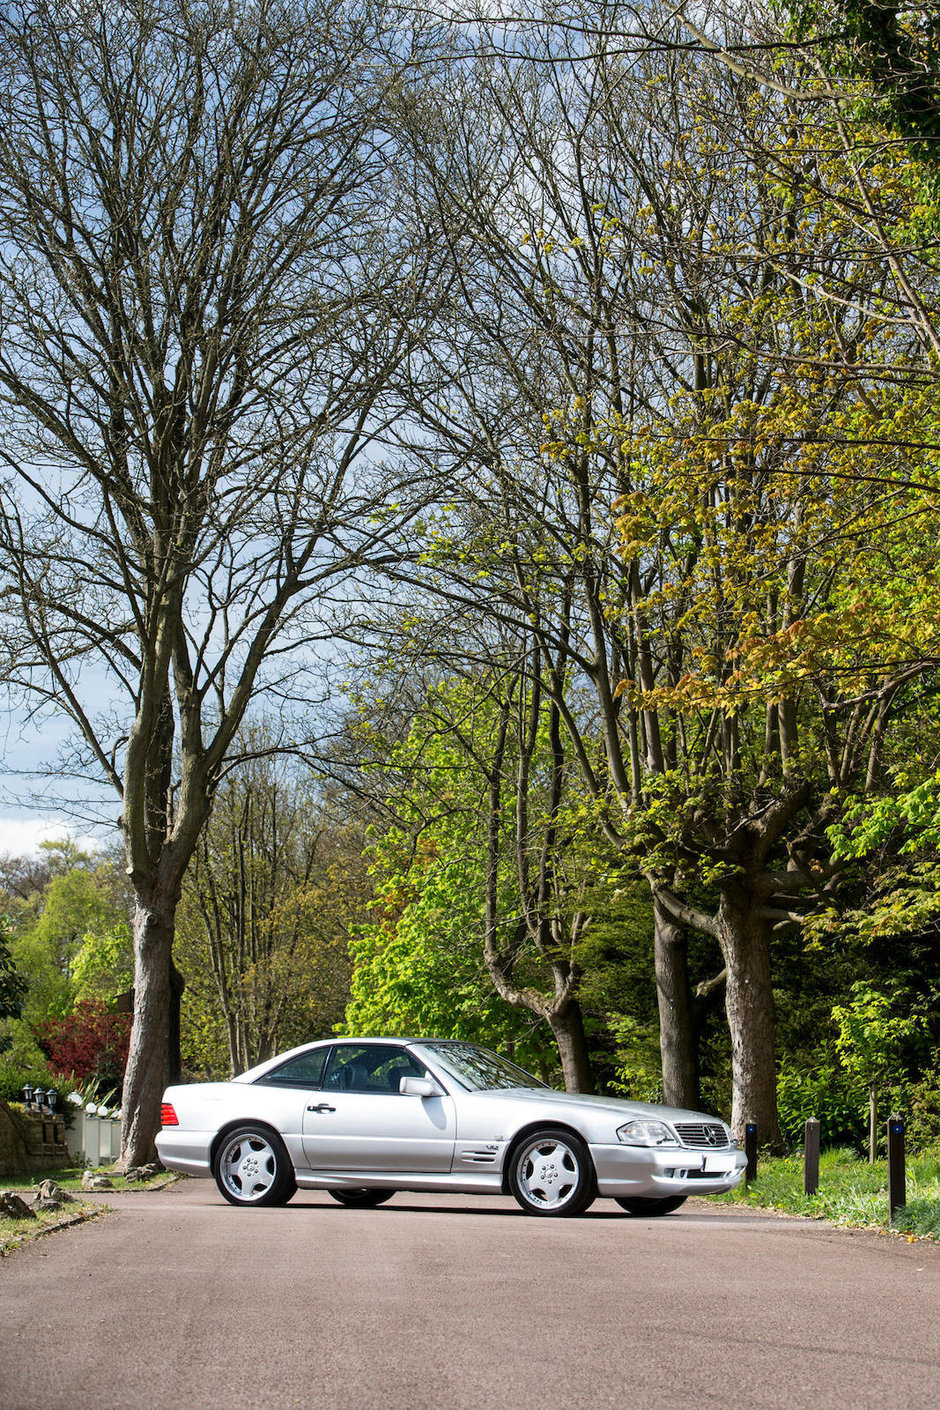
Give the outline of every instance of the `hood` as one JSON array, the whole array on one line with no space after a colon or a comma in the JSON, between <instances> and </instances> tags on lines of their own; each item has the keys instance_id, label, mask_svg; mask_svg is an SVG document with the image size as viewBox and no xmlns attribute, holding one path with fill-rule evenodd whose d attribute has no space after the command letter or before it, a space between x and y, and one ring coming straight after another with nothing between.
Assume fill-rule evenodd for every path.
<instances>
[{"instance_id":1,"label":"hood","mask_svg":"<svg viewBox=\"0 0 940 1410\"><path fill-rule=\"evenodd\" d=\"M508 1090L487 1092L481 1095L510 1097L513 1101L522 1100L537 1105L551 1105L556 1111L559 1106L583 1111L587 1107L610 1113L624 1121L634 1118L657 1120L713 1123L722 1119L701 1112L630 1100L563 1092L539 1088L521 1088Z\"/></svg>"}]
</instances>

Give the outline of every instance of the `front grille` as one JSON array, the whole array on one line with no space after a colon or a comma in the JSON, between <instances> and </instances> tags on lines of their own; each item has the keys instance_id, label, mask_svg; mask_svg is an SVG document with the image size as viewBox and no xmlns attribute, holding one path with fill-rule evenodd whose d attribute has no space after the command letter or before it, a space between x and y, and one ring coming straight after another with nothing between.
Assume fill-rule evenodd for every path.
<instances>
[{"instance_id":1,"label":"front grille","mask_svg":"<svg viewBox=\"0 0 940 1410\"><path fill-rule=\"evenodd\" d=\"M725 1127L718 1123L672 1123L683 1145L691 1148L720 1149L727 1149L731 1144Z\"/></svg>"}]
</instances>

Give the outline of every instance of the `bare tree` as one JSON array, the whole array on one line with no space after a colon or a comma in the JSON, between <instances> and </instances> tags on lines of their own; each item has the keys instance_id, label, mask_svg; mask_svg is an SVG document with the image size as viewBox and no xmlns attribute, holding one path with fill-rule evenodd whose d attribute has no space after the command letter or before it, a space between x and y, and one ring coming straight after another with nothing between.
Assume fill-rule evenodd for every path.
<instances>
[{"instance_id":1,"label":"bare tree","mask_svg":"<svg viewBox=\"0 0 940 1410\"><path fill-rule=\"evenodd\" d=\"M231 1076L312 1035L328 1033L342 1017L349 990L349 944L351 924L366 913L369 890L362 857L363 833L328 808L313 779L291 760L263 756L244 762L227 774L218 788L211 819L204 829L184 885L178 927L181 942L185 938L189 957L212 978L211 1010L220 1015L225 1028Z\"/></svg>"},{"instance_id":2,"label":"bare tree","mask_svg":"<svg viewBox=\"0 0 940 1410\"><path fill-rule=\"evenodd\" d=\"M172 992L180 987L172 961L174 919L183 876L209 815L216 786L250 704L260 690L302 693L300 653L324 628L318 605L388 553L413 495L382 462L376 445L387 419L382 393L410 343L425 288L421 254L395 189L387 101L416 52L388 42L382 7L331 0L324 4L82 0L17 0L0 15L0 378L5 416L0 550L5 678L37 707L66 713L83 743L79 765L115 788L135 901L135 1019L124 1091L123 1160L135 1165L151 1156L158 1120Z\"/></svg>"}]
</instances>

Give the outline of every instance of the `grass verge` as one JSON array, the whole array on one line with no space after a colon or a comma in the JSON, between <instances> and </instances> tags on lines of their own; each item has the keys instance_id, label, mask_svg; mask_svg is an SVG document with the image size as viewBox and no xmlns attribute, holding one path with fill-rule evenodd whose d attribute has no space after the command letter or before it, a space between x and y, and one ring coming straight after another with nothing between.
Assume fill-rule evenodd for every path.
<instances>
[{"instance_id":1,"label":"grass verge","mask_svg":"<svg viewBox=\"0 0 940 1410\"><path fill-rule=\"evenodd\" d=\"M15 1220L0 1215L0 1258L24 1243L60 1228L64 1228L104 1213L108 1206L97 1201L78 1200L54 1210L37 1211L34 1219ZM30 1195L34 1194L40 1182L47 1178L53 1179L62 1188L72 1193L80 1193L84 1167L53 1169L31 1173L0 1176L0 1189L16 1191L31 1205ZM155 1190L178 1180L180 1176L165 1171L147 1181L128 1182L105 1167L94 1172L113 1178L115 1192Z\"/></svg>"},{"instance_id":2,"label":"grass verge","mask_svg":"<svg viewBox=\"0 0 940 1410\"><path fill-rule=\"evenodd\" d=\"M81 1202L66 1204L55 1210L39 1211L33 1219L16 1220L0 1216L0 1258L4 1257L23 1244L60 1228L64 1228L87 1220L105 1212L105 1206ZM3 1188L13 1188L4 1182Z\"/></svg>"},{"instance_id":3,"label":"grass verge","mask_svg":"<svg viewBox=\"0 0 940 1410\"><path fill-rule=\"evenodd\" d=\"M834 1149L821 1152L818 1192L809 1198L803 1192L804 1168L802 1155L778 1159L761 1158L756 1180L724 1195L710 1197L721 1202L777 1209L802 1216L825 1219L839 1225L894 1230L915 1237L940 1238L940 1159L937 1155L909 1156L906 1163L906 1207L897 1211L893 1223L889 1224L887 1162L867 1163L848 1150Z\"/></svg>"},{"instance_id":4,"label":"grass verge","mask_svg":"<svg viewBox=\"0 0 940 1410\"><path fill-rule=\"evenodd\" d=\"M61 1188L73 1192L80 1192L82 1177L88 1167L75 1167L0 1176L0 1189L10 1189L18 1192L34 1190L43 1179L52 1178ZM116 1191L140 1191L158 1188L177 1177L164 1171L147 1181L126 1182L121 1175L115 1172L108 1166L93 1168L93 1173L103 1175L112 1179Z\"/></svg>"}]
</instances>

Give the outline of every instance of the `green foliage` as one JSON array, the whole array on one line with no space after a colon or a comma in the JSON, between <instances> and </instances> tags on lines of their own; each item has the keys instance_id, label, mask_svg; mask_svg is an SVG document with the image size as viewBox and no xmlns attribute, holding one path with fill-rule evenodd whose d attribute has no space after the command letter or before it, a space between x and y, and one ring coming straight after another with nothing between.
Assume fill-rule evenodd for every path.
<instances>
[{"instance_id":1,"label":"green foliage","mask_svg":"<svg viewBox=\"0 0 940 1410\"><path fill-rule=\"evenodd\" d=\"M401 916L391 935L382 926L364 927L351 943L354 966L350 1000L343 1023L337 1030L348 1034L426 1036L474 1041L510 1054L524 1067L541 1071L554 1062L550 1032L530 1016L502 1001L493 989L480 961L479 914L457 906L445 915L424 904L423 896Z\"/></svg>"},{"instance_id":2,"label":"green foliage","mask_svg":"<svg viewBox=\"0 0 940 1410\"><path fill-rule=\"evenodd\" d=\"M66 1099L74 1084L60 1074L54 1074L40 1054L38 1060L27 1064L12 1060L9 1054L0 1054L0 1097L9 1102L23 1102L23 1090L26 1085L45 1090L54 1089L58 1095L58 1109L67 1116L71 1109Z\"/></svg>"},{"instance_id":3,"label":"green foliage","mask_svg":"<svg viewBox=\"0 0 940 1410\"><path fill-rule=\"evenodd\" d=\"M493 977L498 961L486 962L488 824L490 804L488 761L493 759L500 727L499 702L509 676L495 671L440 681L428 689L402 738L382 739L380 714L372 703L364 710L363 730L393 798L397 824L373 841L372 869L376 882L374 921L358 929L351 946L354 962L351 1000L343 1027L350 1032L430 1033L479 1041L513 1053L517 1061L543 1074L555 1070L559 1059L547 1020L540 1017L553 995L555 961L577 970L579 1003L587 1015L591 1054L606 1072L617 1067L617 1036L608 1023L611 969L623 970L625 984L636 978L644 996L637 1013L617 1012L624 1035L632 1020L648 1051L655 1034L655 993L650 980L650 901L621 886L619 859L600 838L596 808L580 791L580 780L551 749L549 724L539 715L525 772L519 766L519 739L509 730L502 759L503 785L494 819L499 844L492 891L495 915L493 950L513 954L508 969ZM552 883L541 892L539 917L552 939L536 941L531 911L535 878L547 875ZM525 997L514 1005L497 992L499 981ZM525 715L532 707L522 686L512 712ZM649 1088L658 1081L649 1050L643 1080ZM560 770L564 780L556 796L551 792ZM626 1001L620 992L612 1005L622 1011ZM591 918L572 928L572 916Z\"/></svg>"},{"instance_id":4,"label":"green foliage","mask_svg":"<svg viewBox=\"0 0 940 1410\"><path fill-rule=\"evenodd\" d=\"M896 786L888 795L879 798L863 800L852 797L846 800L840 819L828 830L836 854L839 858L860 858L889 843L894 842L901 854L915 854L922 848L940 849L940 770L911 785L909 771L898 776Z\"/></svg>"},{"instance_id":5,"label":"green foliage","mask_svg":"<svg viewBox=\"0 0 940 1410\"><path fill-rule=\"evenodd\" d=\"M613 1076L610 1086L613 1095L636 1101L651 1102L663 1102L663 1090L659 1047L655 1028L642 1024L632 1017L612 1012L607 1015L607 1025L614 1041Z\"/></svg>"},{"instance_id":6,"label":"green foliage","mask_svg":"<svg viewBox=\"0 0 940 1410\"><path fill-rule=\"evenodd\" d=\"M916 1237L928 1237L940 1240L940 1197L910 1200L906 1205L895 1212L892 1227L900 1232Z\"/></svg>"},{"instance_id":7,"label":"green foliage","mask_svg":"<svg viewBox=\"0 0 940 1410\"><path fill-rule=\"evenodd\" d=\"M897 1072L902 1054L925 1039L924 1023L918 1018L904 1017L897 1011L905 1000L896 992L891 995L876 991L863 980L852 985L850 1003L833 1008L833 1018L837 1026L836 1050L847 1071L871 1086L880 1085Z\"/></svg>"},{"instance_id":8,"label":"green foliage","mask_svg":"<svg viewBox=\"0 0 940 1410\"><path fill-rule=\"evenodd\" d=\"M911 153L924 162L940 163L940 22L935 5L913 5L883 0L789 0L797 35L824 47L830 62L841 75L863 80L880 99L877 111L909 142Z\"/></svg>"},{"instance_id":9,"label":"green foliage","mask_svg":"<svg viewBox=\"0 0 940 1410\"><path fill-rule=\"evenodd\" d=\"M520 1064L541 1071L555 1063L551 1033L530 1014L506 1004L493 989L482 961L483 877L474 819L468 811L456 810L421 837L413 856L406 833L396 828L374 843L373 870L379 879L375 897L376 921L358 927L350 946L353 962L350 1002L340 1031L353 1034L395 1033L476 1041L512 1054Z\"/></svg>"},{"instance_id":10,"label":"green foliage","mask_svg":"<svg viewBox=\"0 0 940 1410\"><path fill-rule=\"evenodd\" d=\"M133 936L128 922L120 922L109 927L103 926L84 935L74 961L73 972L74 989L77 1000L112 1000L132 989L134 980Z\"/></svg>"},{"instance_id":11,"label":"green foliage","mask_svg":"<svg viewBox=\"0 0 940 1410\"><path fill-rule=\"evenodd\" d=\"M612 1094L640 1100L661 1100L662 1090L658 1014L653 955L653 912L646 883L631 883L628 876L620 885L615 871L610 873L606 884L598 884L593 893L594 917L578 950L584 970L582 1005L590 1020L591 1059L600 1090L609 1089Z\"/></svg>"},{"instance_id":12,"label":"green foliage","mask_svg":"<svg viewBox=\"0 0 940 1410\"><path fill-rule=\"evenodd\" d=\"M18 971L10 951L10 941L11 925L9 917L0 915L0 1019L18 1018L22 1012L28 989L28 980Z\"/></svg>"},{"instance_id":13,"label":"green foliage","mask_svg":"<svg viewBox=\"0 0 940 1410\"><path fill-rule=\"evenodd\" d=\"M116 938L127 934L127 913L122 901L116 898L106 864L92 867L88 859L53 876L44 892L38 917L20 929L12 944L12 951L30 986L24 1016L30 1023L67 1016L79 995L76 965L82 955L83 971L94 984L101 983L107 964L99 964L94 957L102 952L112 953ZM106 995L95 993L87 997L113 997L120 989Z\"/></svg>"},{"instance_id":14,"label":"green foliage","mask_svg":"<svg viewBox=\"0 0 940 1410\"><path fill-rule=\"evenodd\" d=\"M821 1143L825 1146L843 1145L860 1148L865 1136L864 1107L868 1093L858 1083L847 1080L846 1075L833 1066L823 1065L811 1070L800 1070L783 1061L778 1074L777 1088L778 1108L781 1131L789 1148L801 1144L804 1138L806 1121L813 1117L819 1121Z\"/></svg>"},{"instance_id":15,"label":"green foliage","mask_svg":"<svg viewBox=\"0 0 940 1410\"><path fill-rule=\"evenodd\" d=\"M907 1143L911 1149L925 1151L933 1148L940 1149L940 1074L935 1063L932 1070L927 1070L922 1077L904 1085L902 1089L889 1094L891 1108L904 1114L905 1118Z\"/></svg>"}]
</instances>

